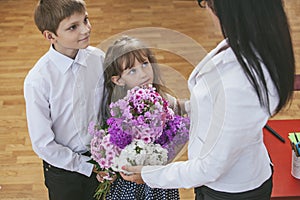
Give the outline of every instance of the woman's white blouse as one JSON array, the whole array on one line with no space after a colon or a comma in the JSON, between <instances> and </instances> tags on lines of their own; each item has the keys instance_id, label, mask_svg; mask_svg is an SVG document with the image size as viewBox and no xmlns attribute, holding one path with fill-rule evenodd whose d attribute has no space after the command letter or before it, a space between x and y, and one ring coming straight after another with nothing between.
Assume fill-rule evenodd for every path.
<instances>
[{"instance_id":1,"label":"woman's white blouse","mask_svg":"<svg viewBox=\"0 0 300 200\"><path fill-rule=\"evenodd\" d=\"M270 116L268 112L261 107L258 98L254 89L248 80L236 58L231 48L229 48L217 54L218 51L228 43L224 40L201 61L191 74L188 83L191 95L190 100L190 112L191 122L190 137L188 149L189 161L172 163L165 166L145 166L142 170L142 178L150 187L169 188L190 188L205 185L215 190L229 192L240 192L250 190L258 187L271 176L271 162L264 144L262 130L267 121ZM275 88L268 74L264 70L269 92L270 108L273 113L278 103L278 96Z\"/></svg>"}]
</instances>

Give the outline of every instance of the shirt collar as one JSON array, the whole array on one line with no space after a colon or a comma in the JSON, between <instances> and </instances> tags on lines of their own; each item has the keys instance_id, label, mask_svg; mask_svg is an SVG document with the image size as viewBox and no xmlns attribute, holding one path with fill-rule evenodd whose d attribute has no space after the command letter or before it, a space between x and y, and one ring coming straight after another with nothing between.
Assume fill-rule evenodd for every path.
<instances>
[{"instance_id":1,"label":"shirt collar","mask_svg":"<svg viewBox=\"0 0 300 200\"><path fill-rule=\"evenodd\" d=\"M216 59L214 58L218 51L222 48L227 45L227 42L225 38L223 41L222 41L212 50L202 59L193 71L191 75L195 75L199 73L202 69L203 71L203 67L209 62L213 59ZM219 59L218 62L223 60ZM214 63L216 62L214 61L213 61Z\"/></svg>"},{"instance_id":2,"label":"shirt collar","mask_svg":"<svg viewBox=\"0 0 300 200\"><path fill-rule=\"evenodd\" d=\"M69 68L71 68L72 64L74 63L78 63L80 66L87 67L86 58L88 57L87 52L83 49L79 49L79 50L74 60L62 54L54 49L52 45L51 44L49 51L49 56L51 60L54 64L62 73L66 73Z\"/></svg>"},{"instance_id":3,"label":"shirt collar","mask_svg":"<svg viewBox=\"0 0 300 200\"><path fill-rule=\"evenodd\" d=\"M230 46L226 49L223 51L219 52L220 50L221 49L227 45L228 45L228 43L227 39L224 39L223 41L219 43L215 49L211 52L212 59L215 64L216 65L217 65L222 62L224 64L231 62L234 60L236 60L236 57Z\"/></svg>"},{"instance_id":4,"label":"shirt collar","mask_svg":"<svg viewBox=\"0 0 300 200\"><path fill-rule=\"evenodd\" d=\"M229 55L234 53L230 47L223 51L218 54L219 50L226 46L228 44L227 39L225 39L222 41L212 50L205 56L191 73L188 81L189 87L195 85L196 83L196 77L211 70L216 66L222 62L225 63L235 59L235 56L233 56Z\"/></svg>"},{"instance_id":5,"label":"shirt collar","mask_svg":"<svg viewBox=\"0 0 300 200\"><path fill-rule=\"evenodd\" d=\"M88 57L88 53L89 52L85 51L85 49L79 49L79 50L75 58L74 62L79 64L80 65L84 67L87 67L87 63L86 60Z\"/></svg>"}]
</instances>

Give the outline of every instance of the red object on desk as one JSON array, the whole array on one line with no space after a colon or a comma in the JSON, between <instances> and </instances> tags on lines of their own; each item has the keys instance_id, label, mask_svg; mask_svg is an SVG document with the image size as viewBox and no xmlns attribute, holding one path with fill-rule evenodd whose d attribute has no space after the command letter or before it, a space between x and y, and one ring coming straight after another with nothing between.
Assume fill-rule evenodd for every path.
<instances>
[{"instance_id":1,"label":"red object on desk","mask_svg":"<svg viewBox=\"0 0 300 200\"><path fill-rule=\"evenodd\" d=\"M282 142L269 132L268 130L264 129L264 141L267 148L271 157L274 167L273 182L273 186L272 197L300 197L300 179L294 178L291 174L291 169L292 149L290 144L290 140L288 138L288 133L293 132L300 132L300 120L269 120L268 125L285 139L285 143Z\"/></svg>"}]
</instances>

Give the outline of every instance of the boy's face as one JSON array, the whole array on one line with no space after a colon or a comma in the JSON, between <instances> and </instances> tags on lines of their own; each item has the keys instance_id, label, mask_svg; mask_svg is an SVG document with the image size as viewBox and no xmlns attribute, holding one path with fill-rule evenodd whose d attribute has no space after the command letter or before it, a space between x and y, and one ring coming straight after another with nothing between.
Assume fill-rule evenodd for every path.
<instances>
[{"instance_id":1,"label":"boy's face","mask_svg":"<svg viewBox=\"0 0 300 200\"><path fill-rule=\"evenodd\" d=\"M57 30L57 34L53 38L52 43L57 51L69 57L73 58L77 55L78 49L83 49L87 47L88 47L89 43L91 28L91 26L89 22L87 13L74 13L74 14L67 18L61 21Z\"/></svg>"}]
</instances>

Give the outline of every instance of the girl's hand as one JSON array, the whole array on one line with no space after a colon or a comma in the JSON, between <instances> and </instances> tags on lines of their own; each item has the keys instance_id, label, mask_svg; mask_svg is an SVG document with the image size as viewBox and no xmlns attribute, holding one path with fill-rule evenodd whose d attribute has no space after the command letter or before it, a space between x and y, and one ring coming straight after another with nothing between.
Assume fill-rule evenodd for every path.
<instances>
[{"instance_id":1,"label":"girl's hand","mask_svg":"<svg viewBox=\"0 0 300 200\"><path fill-rule=\"evenodd\" d=\"M138 184L142 184L145 183L142 178L141 174L142 166L123 166L122 169L130 173L129 175L122 172L120 173L123 179L129 181L134 182Z\"/></svg>"},{"instance_id":2,"label":"girl's hand","mask_svg":"<svg viewBox=\"0 0 300 200\"><path fill-rule=\"evenodd\" d=\"M103 178L109 176L109 173L104 171L99 171L98 170L97 175L96 177L99 182L103 182L105 179ZM110 181L111 183L115 181L117 177L116 173L114 176L113 174L113 178L112 176Z\"/></svg>"},{"instance_id":3,"label":"girl's hand","mask_svg":"<svg viewBox=\"0 0 300 200\"><path fill-rule=\"evenodd\" d=\"M99 172L96 165L95 164L92 171L97 174Z\"/></svg>"}]
</instances>

